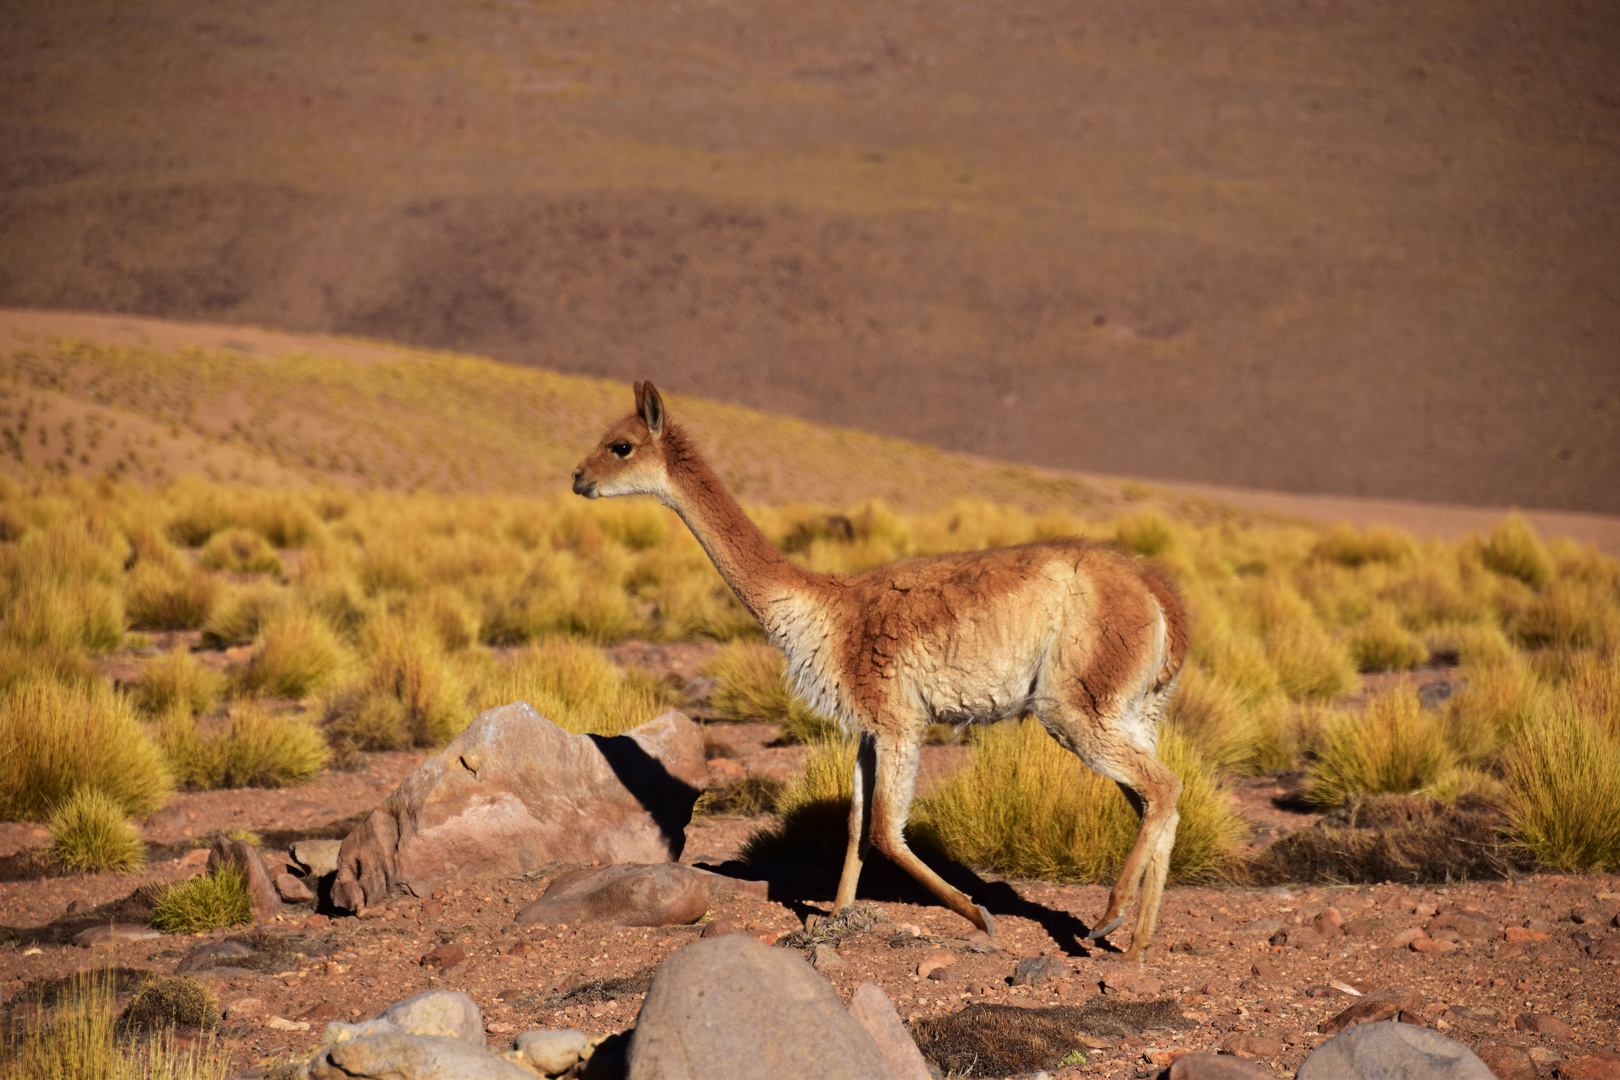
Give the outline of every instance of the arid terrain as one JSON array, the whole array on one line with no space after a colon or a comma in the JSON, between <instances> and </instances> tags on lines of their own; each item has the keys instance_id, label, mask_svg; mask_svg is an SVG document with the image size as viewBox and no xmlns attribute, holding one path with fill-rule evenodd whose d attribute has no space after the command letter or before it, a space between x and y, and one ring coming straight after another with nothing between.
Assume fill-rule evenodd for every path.
<instances>
[{"instance_id":1,"label":"arid terrain","mask_svg":"<svg viewBox=\"0 0 1620 1080\"><path fill-rule=\"evenodd\" d=\"M5 5L0 26L0 304L360 334L620 380L653 377L668 389L1038 466L1282 491L1611 512L1620 510L1619 276L1620 16L1605 2L1237 3L830 4L609 2L258 4L146 0Z\"/></svg>"}]
</instances>

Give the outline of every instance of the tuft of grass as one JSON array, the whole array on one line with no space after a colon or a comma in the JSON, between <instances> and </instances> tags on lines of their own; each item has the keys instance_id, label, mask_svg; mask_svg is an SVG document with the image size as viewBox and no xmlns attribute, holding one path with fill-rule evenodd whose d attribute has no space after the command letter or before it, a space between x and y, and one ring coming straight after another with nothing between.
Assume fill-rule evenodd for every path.
<instances>
[{"instance_id":1,"label":"tuft of grass","mask_svg":"<svg viewBox=\"0 0 1620 1080\"><path fill-rule=\"evenodd\" d=\"M775 779L750 774L739 779L711 786L700 796L693 810L693 817L756 816L774 812L778 807L786 785Z\"/></svg>"},{"instance_id":2,"label":"tuft of grass","mask_svg":"<svg viewBox=\"0 0 1620 1080\"><path fill-rule=\"evenodd\" d=\"M370 658L353 680L335 693L327 704L325 723L330 737L366 751L440 745L454 737L471 719L466 682L446 651L441 637L431 626L388 620L373 629L364 647Z\"/></svg>"},{"instance_id":3,"label":"tuft of grass","mask_svg":"<svg viewBox=\"0 0 1620 1080\"><path fill-rule=\"evenodd\" d=\"M287 605L286 597L282 591L267 585L259 584L229 591L215 606L203 627L202 644L212 648L223 648L248 644L255 639L267 623Z\"/></svg>"},{"instance_id":4,"label":"tuft of grass","mask_svg":"<svg viewBox=\"0 0 1620 1080\"><path fill-rule=\"evenodd\" d=\"M1264 639L1266 657L1275 673L1278 686L1295 701L1325 701L1346 692L1355 684L1356 674L1345 651L1328 635L1307 604L1292 587L1282 583L1270 583L1256 598L1253 617Z\"/></svg>"},{"instance_id":5,"label":"tuft of grass","mask_svg":"<svg viewBox=\"0 0 1620 1080\"><path fill-rule=\"evenodd\" d=\"M1358 670L1363 672L1409 670L1420 667L1429 661L1429 650L1421 639L1403 626L1390 608L1380 607L1348 633L1345 644Z\"/></svg>"},{"instance_id":6,"label":"tuft of grass","mask_svg":"<svg viewBox=\"0 0 1620 1080\"><path fill-rule=\"evenodd\" d=\"M1307 799L1318 806L1337 807L1349 797L1378 794L1426 792L1457 768L1456 756L1436 715L1423 711L1415 688L1402 687L1373 699L1364 712L1343 712L1332 717L1324 726L1314 760L1307 766Z\"/></svg>"},{"instance_id":7,"label":"tuft of grass","mask_svg":"<svg viewBox=\"0 0 1620 1080\"><path fill-rule=\"evenodd\" d=\"M1159 556L1169 551L1175 540L1174 527L1164 515L1156 510L1149 510L1119 519L1115 533L1116 542L1129 551L1147 558Z\"/></svg>"},{"instance_id":8,"label":"tuft of grass","mask_svg":"<svg viewBox=\"0 0 1620 1080\"><path fill-rule=\"evenodd\" d=\"M217 1027L219 1018L218 1002L213 993L198 980L187 976L152 976L140 987L122 1017L122 1024L130 1029L144 1031L178 1028L205 1030Z\"/></svg>"},{"instance_id":9,"label":"tuft of grass","mask_svg":"<svg viewBox=\"0 0 1620 1080\"><path fill-rule=\"evenodd\" d=\"M160 749L146 736L127 701L104 682L80 684L31 680L14 685L0 700L0 745L7 749L0 757L0 820L40 820L81 786L97 788L133 817L157 810L172 789L172 780Z\"/></svg>"},{"instance_id":10,"label":"tuft of grass","mask_svg":"<svg viewBox=\"0 0 1620 1080\"><path fill-rule=\"evenodd\" d=\"M199 556L199 565L208 570L221 570L244 574L281 574L283 569L280 558L261 534L246 529L232 528L214 534L203 547Z\"/></svg>"},{"instance_id":11,"label":"tuft of grass","mask_svg":"<svg viewBox=\"0 0 1620 1080\"><path fill-rule=\"evenodd\" d=\"M157 1025L144 1032L140 1041L125 1038L124 1025L116 1019L117 979L115 972L95 971L78 974L48 1014L41 1010L38 1021L14 1026L0 1038L0 1078L7 1080L221 1080L230 1075L229 1050L207 1035L200 1040L187 1040L184 1046L176 1039L172 1025Z\"/></svg>"},{"instance_id":12,"label":"tuft of grass","mask_svg":"<svg viewBox=\"0 0 1620 1080\"><path fill-rule=\"evenodd\" d=\"M131 698L141 711L151 716L160 716L179 709L192 716L205 712L220 700L224 693L226 682L224 675L202 664L189 652L177 648L161 658L148 663L139 682L132 687Z\"/></svg>"},{"instance_id":13,"label":"tuft of grass","mask_svg":"<svg viewBox=\"0 0 1620 1080\"><path fill-rule=\"evenodd\" d=\"M778 649L758 642L738 641L727 645L703 667L703 673L717 679L717 685L710 697L710 704L722 718L745 721L765 720L781 725L783 742L811 742L829 735L835 726L812 709L789 688L785 680L785 659Z\"/></svg>"},{"instance_id":14,"label":"tuft of grass","mask_svg":"<svg viewBox=\"0 0 1620 1080\"><path fill-rule=\"evenodd\" d=\"M1561 580L1554 583L1519 612L1513 626L1514 635L1528 648L1593 649L1620 642L1620 607L1599 588L1573 580Z\"/></svg>"},{"instance_id":15,"label":"tuft of grass","mask_svg":"<svg viewBox=\"0 0 1620 1080\"><path fill-rule=\"evenodd\" d=\"M140 563L132 571L125 582L124 605L127 619L133 628L153 630L179 630L199 628L205 624L217 600L220 589L217 579L208 573L187 569L174 569L150 563Z\"/></svg>"},{"instance_id":16,"label":"tuft of grass","mask_svg":"<svg viewBox=\"0 0 1620 1080\"><path fill-rule=\"evenodd\" d=\"M740 856L745 863L779 858L835 863L844 858L858 742L854 739L830 735L812 741L810 752L803 761L803 773L778 794L774 814L778 820L752 834L742 845Z\"/></svg>"},{"instance_id":17,"label":"tuft of grass","mask_svg":"<svg viewBox=\"0 0 1620 1080\"><path fill-rule=\"evenodd\" d=\"M526 701L543 716L572 733L616 735L647 722L666 711L669 703L657 683L638 672L621 669L594 647L568 638L551 638L514 654L506 664L495 663L486 671L475 694L476 712L518 701Z\"/></svg>"},{"instance_id":18,"label":"tuft of grass","mask_svg":"<svg viewBox=\"0 0 1620 1080\"><path fill-rule=\"evenodd\" d=\"M235 707L224 721L203 726L184 710L171 710L159 720L160 737L175 776L187 787L205 790L248 787L271 788L300 785L316 776L330 759L330 749L319 731L307 722L251 703Z\"/></svg>"},{"instance_id":19,"label":"tuft of grass","mask_svg":"<svg viewBox=\"0 0 1620 1080\"><path fill-rule=\"evenodd\" d=\"M1548 552L1534 529L1522 515L1513 513L1493 527L1485 537L1478 541L1479 555L1485 566L1497 574L1516 579L1533 589L1540 590L1547 585L1553 575L1553 564Z\"/></svg>"},{"instance_id":20,"label":"tuft of grass","mask_svg":"<svg viewBox=\"0 0 1620 1080\"><path fill-rule=\"evenodd\" d=\"M1415 546L1410 536L1403 531L1387 526L1374 526L1362 531L1346 523L1338 523L1329 529L1311 548L1311 558L1350 568L1358 568L1371 563L1399 564L1410 560L1415 554Z\"/></svg>"},{"instance_id":21,"label":"tuft of grass","mask_svg":"<svg viewBox=\"0 0 1620 1080\"><path fill-rule=\"evenodd\" d=\"M252 921L253 913L245 872L234 863L219 864L212 873L175 884L166 889L155 905L150 924L165 933L180 934L199 933Z\"/></svg>"},{"instance_id":22,"label":"tuft of grass","mask_svg":"<svg viewBox=\"0 0 1620 1080\"><path fill-rule=\"evenodd\" d=\"M48 821L51 838L51 859L64 870L73 873L90 872L130 873L138 869L145 863L145 847L120 804L97 789L82 786L51 813Z\"/></svg>"},{"instance_id":23,"label":"tuft of grass","mask_svg":"<svg viewBox=\"0 0 1620 1080\"><path fill-rule=\"evenodd\" d=\"M278 612L267 621L257 639L255 653L241 676L241 687L251 694L295 699L304 697L324 687L339 670L345 658L343 646L326 622L317 615L299 607L289 607Z\"/></svg>"},{"instance_id":24,"label":"tuft of grass","mask_svg":"<svg viewBox=\"0 0 1620 1080\"><path fill-rule=\"evenodd\" d=\"M1139 819L1115 784L1088 768L1060 745L1033 719L975 730L975 757L933 794L918 801L912 823L918 839L960 862L998 872L1061 881L1103 881L1118 872L1138 831ZM1171 859L1171 878L1180 881L1212 880L1226 876L1235 864L1235 848L1247 831L1243 820L1230 806L1213 768L1179 732L1170 726L1160 730L1159 757L1183 782L1179 805L1180 822Z\"/></svg>"},{"instance_id":25,"label":"tuft of grass","mask_svg":"<svg viewBox=\"0 0 1620 1080\"><path fill-rule=\"evenodd\" d=\"M1605 873L1620 870L1620 736L1620 721L1610 714L1607 726L1583 714L1566 700L1524 727L1505 755L1510 836L1542 865L1572 873Z\"/></svg>"}]
</instances>

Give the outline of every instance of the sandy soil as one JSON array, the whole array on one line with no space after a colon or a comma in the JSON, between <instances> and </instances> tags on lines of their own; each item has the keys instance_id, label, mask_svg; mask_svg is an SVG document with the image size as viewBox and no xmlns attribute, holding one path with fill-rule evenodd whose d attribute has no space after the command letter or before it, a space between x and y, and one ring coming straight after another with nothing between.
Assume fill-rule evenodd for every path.
<instances>
[{"instance_id":1,"label":"sandy soil","mask_svg":"<svg viewBox=\"0 0 1620 1080\"><path fill-rule=\"evenodd\" d=\"M1166 0L954 4L947 10L893 2L486 4L359 0L331 13L284 0L201 11L184 0L139 0L106 10L78 4L15 4L0 47L0 303L366 335L622 379L1042 466L1280 491L1620 512L1619 223L1612 206L1620 174L1620 21L1611 5L1555 0L1531 6L1458 0L1375 5L1251 0L1193 8Z\"/></svg>"}]
</instances>

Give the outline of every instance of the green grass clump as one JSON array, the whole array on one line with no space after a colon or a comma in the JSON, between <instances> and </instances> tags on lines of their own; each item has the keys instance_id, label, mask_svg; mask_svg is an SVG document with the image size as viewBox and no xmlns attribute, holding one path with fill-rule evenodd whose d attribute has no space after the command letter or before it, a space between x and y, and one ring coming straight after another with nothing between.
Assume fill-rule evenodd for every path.
<instances>
[{"instance_id":1,"label":"green grass clump","mask_svg":"<svg viewBox=\"0 0 1620 1080\"><path fill-rule=\"evenodd\" d=\"M1620 870L1620 737L1565 703L1528 725L1505 755L1510 831L1515 842L1530 852L1539 864L1565 872L1604 873Z\"/></svg>"},{"instance_id":2,"label":"green grass clump","mask_svg":"<svg viewBox=\"0 0 1620 1080\"><path fill-rule=\"evenodd\" d=\"M917 801L912 828L919 840L968 865L1000 872L1060 881L1100 881L1118 874L1138 831L1139 819L1118 788L1056 743L1034 719L976 729L974 758L931 795ZM1178 806L1180 821L1171 860L1171 878L1178 881L1212 880L1226 875L1234 865L1236 846L1247 830L1244 821L1230 806L1213 769L1181 733L1168 726L1160 731L1159 757L1184 783Z\"/></svg>"},{"instance_id":3,"label":"green grass clump","mask_svg":"<svg viewBox=\"0 0 1620 1080\"><path fill-rule=\"evenodd\" d=\"M1374 699L1364 712L1343 712L1326 722L1315 758L1307 767L1307 798L1319 807L1339 806L1347 797L1389 793L1427 793L1457 767L1457 759L1437 715L1423 711L1415 688L1403 687Z\"/></svg>"},{"instance_id":4,"label":"green grass clump","mask_svg":"<svg viewBox=\"0 0 1620 1080\"><path fill-rule=\"evenodd\" d=\"M56 864L68 872L104 872L127 873L138 869L145 863L145 848L121 805L97 789L85 787L79 789L51 813L48 822L51 838L50 856Z\"/></svg>"},{"instance_id":5,"label":"green grass clump","mask_svg":"<svg viewBox=\"0 0 1620 1080\"><path fill-rule=\"evenodd\" d=\"M1161 555L1170 549L1175 540L1174 528L1161 512L1150 510L1123 518L1117 523L1115 537L1117 542L1128 551L1149 558Z\"/></svg>"},{"instance_id":6,"label":"green grass clump","mask_svg":"<svg viewBox=\"0 0 1620 1080\"><path fill-rule=\"evenodd\" d=\"M234 863L223 863L216 866L212 873L172 885L162 894L153 910L151 925L165 933L180 934L199 933L252 921L253 911L245 872Z\"/></svg>"},{"instance_id":7,"label":"green grass clump","mask_svg":"<svg viewBox=\"0 0 1620 1080\"><path fill-rule=\"evenodd\" d=\"M230 1074L229 1051L208 1035L198 1041L188 1040L183 1048L176 1039L172 1023L153 1025L142 1032L140 1039L129 1039L124 1022L117 1018L117 986L114 972L99 971L82 973L48 1013L42 1010L37 1021L15 1025L0 1037L0 1080L222 1080Z\"/></svg>"},{"instance_id":8,"label":"green grass clump","mask_svg":"<svg viewBox=\"0 0 1620 1080\"><path fill-rule=\"evenodd\" d=\"M300 719L250 704L236 706L228 717L218 722L200 723L184 710L172 710L159 720L160 737L175 777L188 788L205 790L248 787L269 788L295 786L314 778L331 758L328 744L316 727Z\"/></svg>"},{"instance_id":9,"label":"green grass clump","mask_svg":"<svg viewBox=\"0 0 1620 1080\"><path fill-rule=\"evenodd\" d=\"M1400 564L1415 555L1415 546L1410 536L1400 530L1385 526L1374 526L1365 530L1359 530L1346 523L1339 523L1330 528L1311 548L1311 558L1332 562L1345 567L1358 568L1370 563Z\"/></svg>"},{"instance_id":10,"label":"green grass clump","mask_svg":"<svg viewBox=\"0 0 1620 1080\"><path fill-rule=\"evenodd\" d=\"M638 672L621 669L598 650L569 638L551 638L514 654L509 661L492 663L482 674L475 695L475 712L525 700L542 715L567 731L614 736L649 721L666 711L669 703L657 683Z\"/></svg>"},{"instance_id":11,"label":"green grass clump","mask_svg":"<svg viewBox=\"0 0 1620 1080\"><path fill-rule=\"evenodd\" d=\"M785 680L785 659L778 649L761 643L738 640L727 645L703 667L703 673L717 679L717 685L710 697L710 704L721 717L741 721L766 721L781 724L783 742L811 742L827 736L833 729L832 723L813 710L789 688Z\"/></svg>"},{"instance_id":12,"label":"green grass clump","mask_svg":"<svg viewBox=\"0 0 1620 1080\"><path fill-rule=\"evenodd\" d=\"M1358 670L1363 672L1408 670L1420 667L1429 660L1429 650L1421 639L1403 626L1390 609L1381 608L1350 630L1345 643Z\"/></svg>"},{"instance_id":13,"label":"green grass clump","mask_svg":"<svg viewBox=\"0 0 1620 1080\"><path fill-rule=\"evenodd\" d=\"M205 712L220 700L224 693L226 682L224 675L202 664L190 653L182 649L175 649L160 659L148 663L140 680L131 690L131 698L141 711L152 716L160 716L179 709L192 716Z\"/></svg>"},{"instance_id":14,"label":"green grass clump","mask_svg":"<svg viewBox=\"0 0 1620 1080\"><path fill-rule=\"evenodd\" d=\"M330 737L367 751L442 745L462 730L472 717L466 681L432 625L388 620L372 630L365 647L370 659L349 684L336 691L327 705L325 723Z\"/></svg>"},{"instance_id":15,"label":"green grass clump","mask_svg":"<svg viewBox=\"0 0 1620 1080\"><path fill-rule=\"evenodd\" d=\"M199 556L199 565L208 570L222 570L245 574L281 574L283 568L280 558L260 534L244 529L234 528L215 533L203 547Z\"/></svg>"},{"instance_id":16,"label":"green grass clump","mask_svg":"<svg viewBox=\"0 0 1620 1080\"><path fill-rule=\"evenodd\" d=\"M339 670L345 658L343 645L325 621L313 613L297 607L280 610L268 620L257 639L255 653L241 677L242 688L253 695L300 699L323 688Z\"/></svg>"},{"instance_id":17,"label":"green grass clump","mask_svg":"<svg viewBox=\"0 0 1620 1080\"><path fill-rule=\"evenodd\" d=\"M151 976L137 991L122 1019L128 1027L138 1030L177 1028L204 1030L217 1027L219 1018L218 1002L213 993L198 980L185 976Z\"/></svg>"},{"instance_id":18,"label":"green grass clump","mask_svg":"<svg viewBox=\"0 0 1620 1080\"><path fill-rule=\"evenodd\" d=\"M202 644L211 648L224 648L252 643L268 622L286 606L287 598L282 591L266 585L254 585L228 592L215 606L203 626Z\"/></svg>"},{"instance_id":19,"label":"green grass clump","mask_svg":"<svg viewBox=\"0 0 1620 1080\"><path fill-rule=\"evenodd\" d=\"M174 569L150 563L141 563L132 570L125 583L124 606L127 619L133 628L153 630L182 630L202 627L207 621L219 594L219 583L213 575L196 570Z\"/></svg>"},{"instance_id":20,"label":"green grass clump","mask_svg":"<svg viewBox=\"0 0 1620 1080\"><path fill-rule=\"evenodd\" d=\"M0 698L0 745L7 750L0 758L0 820L40 820L81 787L96 787L132 817L155 811L172 790L173 783L160 749L147 737L128 702L103 682L81 684L40 681L21 681Z\"/></svg>"},{"instance_id":21,"label":"green grass clump","mask_svg":"<svg viewBox=\"0 0 1620 1080\"><path fill-rule=\"evenodd\" d=\"M1513 513L1497 524L1478 544L1479 555L1486 567L1498 574L1519 580L1531 588L1539 590L1546 586L1553 574L1553 564L1546 548L1533 528L1521 514Z\"/></svg>"}]
</instances>

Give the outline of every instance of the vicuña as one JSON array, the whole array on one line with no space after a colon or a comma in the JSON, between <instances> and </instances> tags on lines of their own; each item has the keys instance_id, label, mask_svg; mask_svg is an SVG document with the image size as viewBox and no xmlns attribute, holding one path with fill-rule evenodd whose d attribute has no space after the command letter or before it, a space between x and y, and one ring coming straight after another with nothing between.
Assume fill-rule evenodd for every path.
<instances>
[{"instance_id":1,"label":"vicu\u00f1a","mask_svg":"<svg viewBox=\"0 0 1620 1080\"><path fill-rule=\"evenodd\" d=\"M1156 758L1157 730L1186 652L1187 621L1172 588L1136 558L1075 538L1056 539L990 550L907 560L851 576L810 572L779 553L733 499L668 413L651 383L635 384L636 412L615 423L573 474L573 492L590 498L642 494L658 497L684 520L729 585L786 656L788 678L808 703L860 735L846 854L834 911L852 903L868 843L912 875L950 908L993 936L992 915L925 865L907 846L902 835L913 798L921 744L930 723L989 723L1033 713L1058 742L1095 770L1119 784L1141 815L1140 829L1092 938L1112 932L1140 888L1136 925L1126 957L1138 960L1152 938L1177 826L1180 780Z\"/></svg>"}]
</instances>

